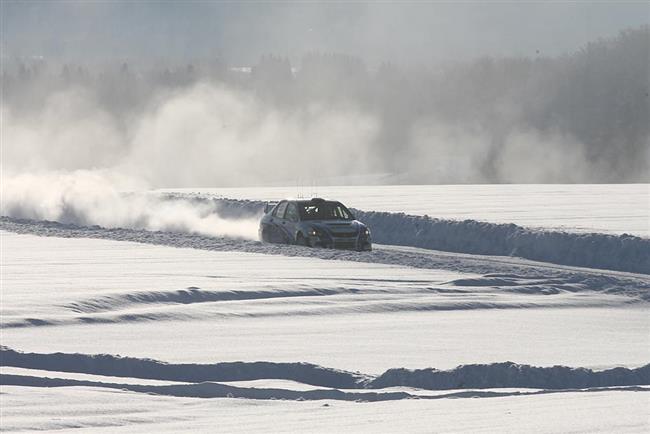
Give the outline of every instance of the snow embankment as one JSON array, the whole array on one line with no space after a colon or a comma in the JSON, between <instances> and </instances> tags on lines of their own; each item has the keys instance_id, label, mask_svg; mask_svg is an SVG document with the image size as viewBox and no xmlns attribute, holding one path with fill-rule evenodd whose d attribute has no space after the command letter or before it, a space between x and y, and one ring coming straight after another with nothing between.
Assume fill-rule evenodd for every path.
<instances>
[{"instance_id":1,"label":"snow embankment","mask_svg":"<svg viewBox=\"0 0 650 434\"><path fill-rule=\"evenodd\" d=\"M650 239L629 235L615 235L596 233L559 232L521 227L514 224L497 224L472 220L456 221L394 213L355 210L356 217L368 225L372 232L373 242L380 244L413 247L458 253L516 257L555 264L638 273L650 274ZM211 228L207 221L212 221L214 226L239 227L239 222L246 222L247 232L255 232L249 226L262 215L264 202L260 201L225 199L188 194L165 194L156 199L158 204L181 205L183 209L203 209L202 231L194 230L191 226L170 224L161 229L170 234L180 233L194 235L192 242L201 241L201 245L188 245L183 247L203 248L206 243L214 250L214 244L211 240L227 240L223 248L264 253L295 254L305 255L285 247L276 251L269 247L262 248L254 241L233 238L232 231L217 227ZM24 223L30 223L13 216L0 219L0 229L29 233L32 228L40 236L43 231L33 226L29 230ZM133 241L134 230L153 230L148 226L142 227L137 226L113 227L107 229L102 237L117 239L123 236ZM103 229L85 220L66 222L61 226L47 224L47 231L63 229ZM212 220L206 220L205 209L217 216ZM345 260L353 260L363 254L358 253ZM86 230L82 236L96 236ZM68 235L62 234L55 236L75 236L69 230Z\"/></svg>"},{"instance_id":2,"label":"snow embankment","mask_svg":"<svg viewBox=\"0 0 650 434\"><path fill-rule=\"evenodd\" d=\"M543 389L580 389L594 387L603 387L637 385L645 385L650 384L650 364L634 369L629 369L620 367L601 371L596 371L584 368L573 368L564 366L538 367L507 362L501 363L464 365L451 370L442 371L434 369L411 370L405 369L390 369L370 382L370 386L374 388L383 388L397 386L406 386L434 390L470 388L482 389L489 388L513 388L517 387Z\"/></svg>"},{"instance_id":3,"label":"snow embankment","mask_svg":"<svg viewBox=\"0 0 650 434\"><path fill-rule=\"evenodd\" d=\"M264 379L281 379L295 381L316 386L351 389L358 388L360 383L370 378L360 374L337 370L307 363L239 362L229 362L210 364L170 364L155 360L116 356L103 354L99 355L54 353L52 354L24 353L2 346L0 350L0 366L7 366L63 372L70 372L117 377L125 377L197 383L208 381L242 381Z\"/></svg>"},{"instance_id":4,"label":"snow embankment","mask_svg":"<svg viewBox=\"0 0 650 434\"><path fill-rule=\"evenodd\" d=\"M532 260L566 265L650 274L650 239L625 234L619 235L596 233L574 233L525 228L514 224L500 224L469 220L448 220L397 213L354 210L357 218L367 224L371 229L374 242L381 244L407 246L462 253L487 255L514 256ZM207 200L214 201L219 212L224 218L241 218L260 214L265 202L242 200L220 199L206 199L194 196L189 200L201 202ZM178 200L181 196L170 194L169 198Z\"/></svg>"},{"instance_id":5,"label":"snow embankment","mask_svg":"<svg viewBox=\"0 0 650 434\"><path fill-rule=\"evenodd\" d=\"M410 387L429 390L516 388L550 389L555 390L650 385L650 364L634 369L620 367L601 371L563 366L537 367L509 362L487 364L465 365L449 370L424 369L420 370L391 369L376 377L356 372L343 371L306 363L248 362L233 362L209 364L172 364L150 359L143 359L102 354L98 355L54 353L49 354L25 353L5 347L0 347L0 366L4 366L62 372L192 383L246 381L265 379L290 380L314 386L338 389L383 389L389 387ZM3 374L1 384L21 384ZM372 397L356 397L372 400Z\"/></svg>"},{"instance_id":6,"label":"snow embankment","mask_svg":"<svg viewBox=\"0 0 650 434\"><path fill-rule=\"evenodd\" d=\"M417 396L404 392L347 392L336 389L319 389L298 391L294 390L274 388L246 387L240 387L211 382L184 384L156 385L144 385L57 378L40 377L24 375L0 374L0 384L12 386L41 387L86 387L105 388L142 393L179 397L208 398L236 398L266 400L273 400L278 399L299 401L330 400L368 402L389 401L414 398Z\"/></svg>"},{"instance_id":7,"label":"snow embankment","mask_svg":"<svg viewBox=\"0 0 650 434\"><path fill-rule=\"evenodd\" d=\"M374 242L385 244L408 246L447 251L474 254L515 256L528 259L565 265L633 272L650 274L650 240L626 234L618 236L609 234L558 232L525 228L512 224L497 224L470 220L458 221L383 212L371 212L357 211L357 218L368 224L372 231Z\"/></svg>"}]
</instances>

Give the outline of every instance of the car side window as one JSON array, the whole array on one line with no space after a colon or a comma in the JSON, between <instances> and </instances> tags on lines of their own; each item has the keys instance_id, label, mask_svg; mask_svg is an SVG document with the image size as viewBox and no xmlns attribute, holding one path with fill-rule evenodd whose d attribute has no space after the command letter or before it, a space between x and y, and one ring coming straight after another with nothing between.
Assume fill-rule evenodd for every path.
<instances>
[{"instance_id":1,"label":"car side window","mask_svg":"<svg viewBox=\"0 0 650 434\"><path fill-rule=\"evenodd\" d=\"M285 218L293 222L297 222L299 219L298 211L297 207L295 203L291 202L292 203L289 203L286 211Z\"/></svg>"},{"instance_id":2,"label":"car side window","mask_svg":"<svg viewBox=\"0 0 650 434\"><path fill-rule=\"evenodd\" d=\"M287 207L288 202L284 201L285 202L280 203L273 213L274 216L278 218L283 218L284 216L285 211Z\"/></svg>"}]
</instances>

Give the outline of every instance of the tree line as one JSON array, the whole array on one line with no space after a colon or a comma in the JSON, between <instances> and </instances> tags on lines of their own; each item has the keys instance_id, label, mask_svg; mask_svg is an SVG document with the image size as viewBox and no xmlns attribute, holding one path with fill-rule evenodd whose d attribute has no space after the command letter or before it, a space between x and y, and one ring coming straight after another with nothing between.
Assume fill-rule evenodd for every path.
<instances>
[{"instance_id":1,"label":"tree line","mask_svg":"<svg viewBox=\"0 0 650 434\"><path fill-rule=\"evenodd\" d=\"M136 115L162 94L181 90L202 81L252 94L263 106L274 110L299 111L316 104L336 110L352 106L379 119L379 131L374 140L370 166L376 171L406 173L405 182L431 182L435 164L412 169L414 159L443 159L451 147L461 156L482 153L474 168L476 174L454 178L453 174L441 180L447 182L510 182L506 171L502 166L504 149L518 146L517 140L530 140L531 131L538 140L522 148L521 164L536 164L526 160L526 154L542 155L551 141L560 142L559 152L580 148L580 159L588 169L576 177L568 173L556 173L548 182L650 182L650 83L650 32L648 26L621 31L616 37L592 41L573 53L555 57L487 57L432 66L408 66L387 62L371 68L360 57L334 53L309 53L294 64L285 56L265 55L253 66L229 65L221 59L205 59L180 66L134 60L90 65L61 64L42 59L4 59L2 74L3 105L14 111L27 113L43 104L49 95L72 87L83 88L109 113L119 119ZM427 138L436 134L440 137L435 147ZM479 149L469 143L475 141L487 144Z\"/></svg>"}]
</instances>

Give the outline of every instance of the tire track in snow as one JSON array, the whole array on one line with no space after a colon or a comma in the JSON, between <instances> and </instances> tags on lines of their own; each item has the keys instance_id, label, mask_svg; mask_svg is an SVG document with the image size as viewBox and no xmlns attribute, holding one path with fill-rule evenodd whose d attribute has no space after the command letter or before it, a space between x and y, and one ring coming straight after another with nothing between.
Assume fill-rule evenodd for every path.
<instances>
[{"instance_id":1,"label":"tire track in snow","mask_svg":"<svg viewBox=\"0 0 650 434\"><path fill-rule=\"evenodd\" d=\"M252 312L245 307L240 310L216 311L206 310L190 312L171 310L167 311L151 310L140 312L118 313L87 313L83 315L64 318L56 317L23 318L1 323L0 330L36 327L69 326L83 324L93 325L102 324L119 324L145 322L208 320L234 318L263 318L309 316L370 313L451 311L489 309L533 309L556 308L562 309L571 308L602 308L603 306L620 307L637 303L633 301L578 301L568 302L564 300L553 302L534 301L524 302L460 300L456 301L438 300L428 302L416 300L377 301L364 299L356 302L333 306L285 307Z\"/></svg>"},{"instance_id":2,"label":"tire track in snow","mask_svg":"<svg viewBox=\"0 0 650 434\"><path fill-rule=\"evenodd\" d=\"M187 289L172 291L143 291L123 294L109 295L67 304L63 306L77 313L91 313L112 311L136 305L165 304L185 304L208 303L226 301L262 300L276 298L286 298L324 296L359 292L355 289L343 290L313 288L301 290L268 290L252 291L248 290L212 291L205 290L195 287L188 287Z\"/></svg>"}]
</instances>

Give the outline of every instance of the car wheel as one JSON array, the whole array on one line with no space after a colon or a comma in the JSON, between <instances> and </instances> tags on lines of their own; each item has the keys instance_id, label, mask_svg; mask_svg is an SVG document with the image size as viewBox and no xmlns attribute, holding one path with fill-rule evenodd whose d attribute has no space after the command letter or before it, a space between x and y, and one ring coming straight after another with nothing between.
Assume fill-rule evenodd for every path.
<instances>
[{"instance_id":1,"label":"car wheel","mask_svg":"<svg viewBox=\"0 0 650 434\"><path fill-rule=\"evenodd\" d=\"M264 228L262 231L261 237L261 241L264 243L270 243L271 241L269 236L269 232L268 228Z\"/></svg>"},{"instance_id":2,"label":"car wheel","mask_svg":"<svg viewBox=\"0 0 650 434\"><path fill-rule=\"evenodd\" d=\"M309 247L309 245L307 239L301 234L303 233L298 233L297 237L296 238L296 245L305 246Z\"/></svg>"}]
</instances>

